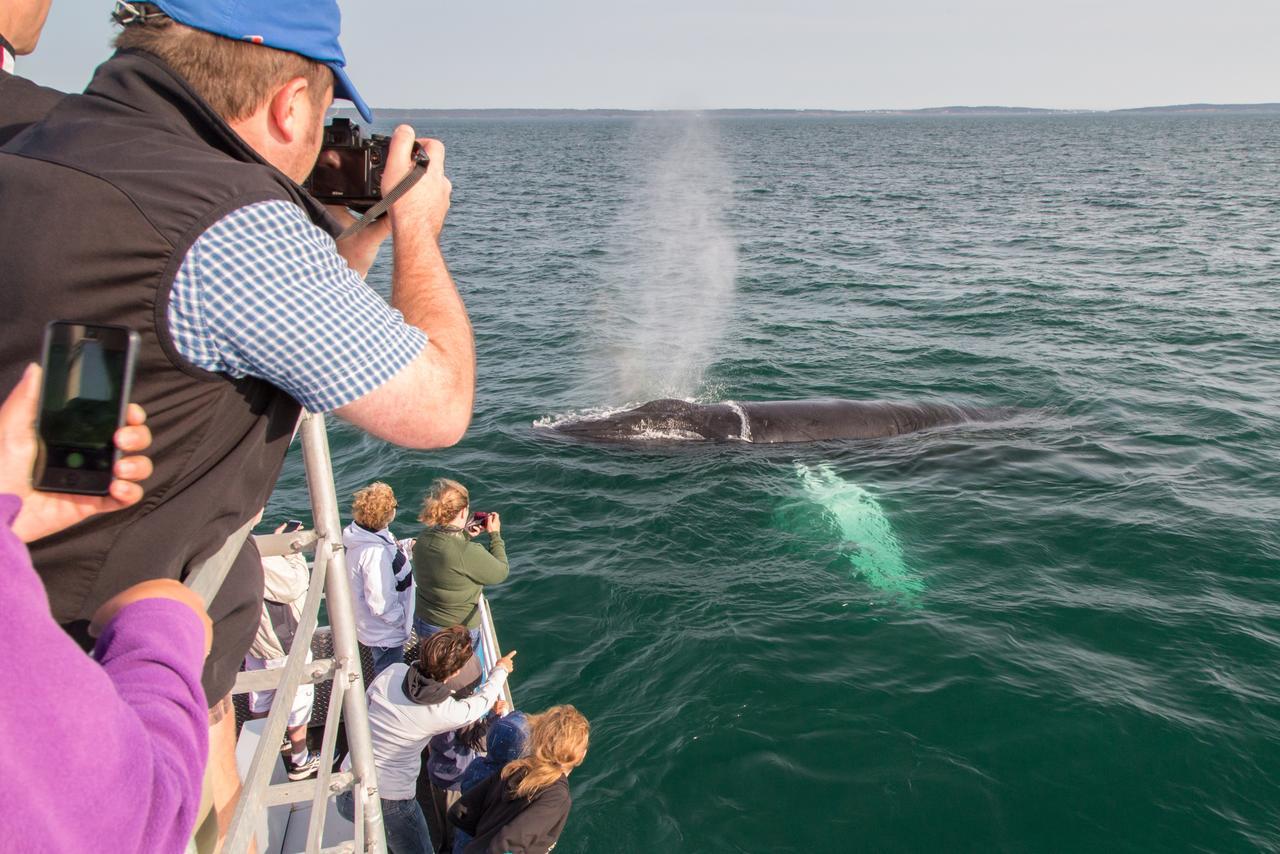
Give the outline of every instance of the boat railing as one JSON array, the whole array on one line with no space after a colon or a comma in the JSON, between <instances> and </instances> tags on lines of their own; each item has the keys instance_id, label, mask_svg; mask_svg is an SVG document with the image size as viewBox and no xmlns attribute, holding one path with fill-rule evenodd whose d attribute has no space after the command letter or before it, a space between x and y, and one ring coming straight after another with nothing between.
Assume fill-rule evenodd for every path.
<instances>
[{"instance_id":1,"label":"boat railing","mask_svg":"<svg viewBox=\"0 0 1280 854\"><path fill-rule=\"evenodd\" d=\"M482 659L486 662L486 666L490 666L501 657L501 648L498 641L490 607L486 597L481 593L478 600L478 608L481 621L481 641L483 653ZM515 709L509 681L504 684L502 691L503 697L506 701L509 708Z\"/></svg>"},{"instance_id":2,"label":"boat railing","mask_svg":"<svg viewBox=\"0 0 1280 854\"><path fill-rule=\"evenodd\" d=\"M311 580L289 655L283 668L240 672L232 693L275 689L275 697L246 774L222 851L226 854L242 854L250 849L263 811L270 806L310 802L311 808L305 851L309 854L385 854L386 848L352 600L328 440L323 415L305 413L300 428L304 463L315 528L286 534L260 536L254 539L262 556L315 552ZM294 696L300 685L332 680L322 740L318 775L312 779L273 785L269 782L278 761ZM186 583L211 602L252 527L251 523L232 536L221 550L190 573ZM354 796L354 840L321 850L329 797L351 789ZM334 650L330 659L306 660L317 627L321 600L325 599ZM344 728L351 759L350 772L332 772L340 722Z\"/></svg>"}]
</instances>

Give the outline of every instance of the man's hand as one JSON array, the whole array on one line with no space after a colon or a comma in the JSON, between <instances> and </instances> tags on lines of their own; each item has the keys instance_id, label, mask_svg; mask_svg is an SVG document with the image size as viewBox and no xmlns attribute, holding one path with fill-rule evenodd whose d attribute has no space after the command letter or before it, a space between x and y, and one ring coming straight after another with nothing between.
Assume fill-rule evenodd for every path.
<instances>
[{"instance_id":1,"label":"man's hand","mask_svg":"<svg viewBox=\"0 0 1280 854\"><path fill-rule=\"evenodd\" d=\"M390 208L391 227L398 240L402 233L408 235L426 235L438 243L450 203L452 184L444 174L445 146L438 140L420 137L417 141L425 149L430 161L425 174L413 187ZM415 140L413 127L401 124L393 133L382 178L382 191L385 196L409 173L413 165L411 157L412 145Z\"/></svg>"},{"instance_id":2,"label":"man's hand","mask_svg":"<svg viewBox=\"0 0 1280 854\"><path fill-rule=\"evenodd\" d=\"M363 278L367 276L382 244L391 234L391 224L389 215L384 215L354 235L338 242L338 252L347 262L349 266ZM356 217L343 205L326 205L326 208L345 230L356 222Z\"/></svg>"},{"instance_id":3,"label":"man's hand","mask_svg":"<svg viewBox=\"0 0 1280 854\"><path fill-rule=\"evenodd\" d=\"M148 599L168 599L179 602L192 610L200 620L204 630L204 655L208 656L212 640L212 624L203 601L198 594L178 581L171 579L151 579L134 585L115 595L100 606L93 615L88 629L90 636L97 638L120 610L133 603Z\"/></svg>"},{"instance_id":4,"label":"man's hand","mask_svg":"<svg viewBox=\"0 0 1280 854\"><path fill-rule=\"evenodd\" d=\"M0 407L0 493L16 494L22 501L22 507L13 525L13 532L24 542L30 542L60 531L99 513L115 511L131 506L141 500L144 492L139 482L150 476L153 470L150 458L140 455L126 456L116 461L108 496L79 495L38 491L32 489L31 476L38 446L35 430L41 381L41 368L33 364L28 366L19 383ZM145 414L140 406L129 404L125 426L116 431L114 439L117 448L129 454L137 454L151 445L151 434L145 423Z\"/></svg>"},{"instance_id":5,"label":"man's hand","mask_svg":"<svg viewBox=\"0 0 1280 854\"><path fill-rule=\"evenodd\" d=\"M495 669L503 669L509 673L514 672L514 665L513 660L518 651L512 650L505 655L497 660L494 665Z\"/></svg>"},{"instance_id":6,"label":"man's hand","mask_svg":"<svg viewBox=\"0 0 1280 854\"><path fill-rule=\"evenodd\" d=\"M511 707L505 699L498 699L495 703L492 710L495 716L502 717L509 713Z\"/></svg>"},{"instance_id":7,"label":"man's hand","mask_svg":"<svg viewBox=\"0 0 1280 854\"><path fill-rule=\"evenodd\" d=\"M460 440L470 422L474 400L475 378L474 339L467 314L442 255L439 239L449 205L451 184L444 174L444 146L434 139L420 140L431 160L424 176L389 209L394 242L391 305L401 312L406 322L425 333L428 341L416 358L383 384L362 397L336 410L338 416L384 440L415 449L445 448ZM402 126L393 134L383 175L383 192L391 190L413 168L410 154L414 140L413 128Z\"/></svg>"}]
</instances>

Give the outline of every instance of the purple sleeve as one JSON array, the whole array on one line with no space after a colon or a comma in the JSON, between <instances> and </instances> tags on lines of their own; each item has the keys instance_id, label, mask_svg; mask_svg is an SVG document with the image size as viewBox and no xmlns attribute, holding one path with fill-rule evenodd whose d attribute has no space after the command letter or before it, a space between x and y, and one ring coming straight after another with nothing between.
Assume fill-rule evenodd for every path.
<instances>
[{"instance_id":1,"label":"purple sleeve","mask_svg":"<svg viewBox=\"0 0 1280 854\"><path fill-rule=\"evenodd\" d=\"M105 845L118 852L182 852L196 820L208 740L206 702L200 683L205 637L199 620L182 604L167 600L145 600L124 608L105 629L95 651L101 663L89 658L51 618L45 593L24 546L9 528L20 504L14 496L0 495L0 598L6 613L0 636L0 743L5 746L0 765L0 848L29 851L97 850Z\"/></svg>"}]
</instances>

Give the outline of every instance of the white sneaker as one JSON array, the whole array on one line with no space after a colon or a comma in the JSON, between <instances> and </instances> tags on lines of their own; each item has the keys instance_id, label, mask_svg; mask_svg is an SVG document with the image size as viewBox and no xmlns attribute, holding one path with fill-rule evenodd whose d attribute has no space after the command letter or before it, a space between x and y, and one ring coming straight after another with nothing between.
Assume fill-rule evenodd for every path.
<instances>
[{"instance_id":1,"label":"white sneaker","mask_svg":"<svg viewBox=\"0 0 1280 854\"><path fill-rule=\"evenodd\" d=\"M313 776L317 773L321 758L320 753L313 751L309 751L305 759L301 762L295 765L289 757L285 755L285 761L288 779L292 781L300 781Z\"/></svg>"}]
</instances>

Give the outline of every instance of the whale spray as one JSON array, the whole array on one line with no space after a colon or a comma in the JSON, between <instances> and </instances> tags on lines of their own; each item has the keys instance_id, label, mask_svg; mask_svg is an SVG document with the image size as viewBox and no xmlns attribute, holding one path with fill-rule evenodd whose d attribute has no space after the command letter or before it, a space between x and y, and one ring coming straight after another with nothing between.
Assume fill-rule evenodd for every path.
<instances>
[{"instance_id":1,"label":"whale spray","mask_svg":"<svg viewBox=\"0 0 1280 854\"><path fill-rule=\"evenodd\" d=\"M597 341L590 381L601 385L583 390L590 398L612 404L664 396L688 399L703 392L704 373L721 338L733 301L738 261L736 242L725 220L725 210L731 198L732 181L712 124L704 117L695 115L676 118L658 118L637 123L625 160L637 170L631 191L623 203L608 243L610 257L595 303Z\"/></svg>"}]
</instances>

